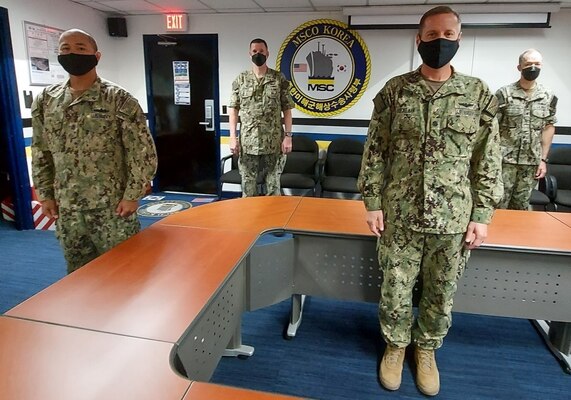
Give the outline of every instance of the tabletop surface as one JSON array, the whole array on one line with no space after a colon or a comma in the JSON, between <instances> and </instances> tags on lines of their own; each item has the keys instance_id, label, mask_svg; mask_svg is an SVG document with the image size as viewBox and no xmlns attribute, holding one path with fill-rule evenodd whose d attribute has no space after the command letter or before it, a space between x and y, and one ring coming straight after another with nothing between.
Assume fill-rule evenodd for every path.
<instances>
[{"instance_id":1,"label":"tabletop surface","mask_svg":"<svg viewBox=\"0 0 571 400\"><path fill-rule=\"evenodd\" d=\"M221 385L197 382L192 382L190 389L184 398L184 400L216 400L220 399L243 400L293 400L299 398L278 394L230 387Z\"/></svg>"},{"instance_id":2,"label":"tabletop surface","mask_svg":"<svg viewBox=\"0 0 571 400\"><path fill-rule=\"evenodd\" d=\"M560 221L564 223L568 226L571 227L571 213L556 212L550 213L552 212L548 213L553 217Z\"/></svg>"},{"instance_id":3,"label":"tabletop surface","mask_svg":"<svg viewBox=\"0 0 571 400\"><path fill-rule=\"evenodd\" d=\"M258 234L269 229L274 230L283 229L291 217L302 198L290 196L262 196L258 197L242 198L215 202L169 216L156 223L162 225L171 225L245 231L252 231Z\"/></svg>"},{"instance_id":4,"label":"tabletop surface","mask_svg":"<svg viewBox=\"0 0 571 400\"><path fill-rule=\"evenodd\" d=\"M5 315L112 333L175 343L204 307L254 243L258 235L254 233L222 231L197 228L153 225L122 244L10 310Z\"/></svg>"},{"instance_id":5,"label":"tabletop surface","mask_svg":"<svg viewBox=\"0 0 571 400\"><path fill-rule=\"evenodd\" d=\"M546 250L567 252L571 252L571 227L565 224L561 221L553 217L550 213L535 211L501 210L496 210L491 224L489 225L488 234L485 245L541 250Z\"/></svg>"},{"instance_id":6,"label":"tabletop surface","mask_svg":"<svg viewBox=\"0 0 571 400\"><path fill-rule=\"evenodd\" d=\"M48 399L99 400L127 399L148 400L181 400L192 382L176 374L170 367L169 360L172 344L108 334L0 316L0 395L1 399L28 400Z\"/></svg>"},{"instance_id":7,"label":"tabletop surface","mask_svg":"<svg viewBox=\"0 0 571 400\"><path fill-rule=\"evenodd\" d=\"M368 236L374 236L370 231L366 222L366 210L362 201L350 200L343 200L316 198L303 198L295 211L286 226L286 230L296 231L323 232L334 234Z\"/></svg>"}]
</instances>

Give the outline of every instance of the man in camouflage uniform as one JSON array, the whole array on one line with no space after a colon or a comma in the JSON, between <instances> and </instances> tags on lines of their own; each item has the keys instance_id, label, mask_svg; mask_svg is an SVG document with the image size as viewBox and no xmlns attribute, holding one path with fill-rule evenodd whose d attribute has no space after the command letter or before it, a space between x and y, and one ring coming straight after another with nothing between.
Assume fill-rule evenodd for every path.
<instances>
[{"instance_id":1,"label":"man in camouflage uniform","mask_svg":"<svg viewBox=\"0 0 571 400\"><path fill-rule=\"evenodd\" d=\"M415 344L416 380L418 388L426 395L436 395L441 387L433 350L440 348L450 326L453 297L471 249L480 245L485 239L494 208L501 197L501 163L497 122L494 117L497 110L496 99L482 80L457 73L449 63L457 51L461 34L459 15L448 7L437 7L427 12L421 19L416 40L423 62L418 70L390 79L376 96L358 183L367 211L367 222L371 231L379 237L378 246L379 261L383 275L379 312L382 335L387 344L379 369L380 382L390 391L400 388L405 349L412 340ZM416 321L413 326L412 293L418 276L422 281L422 293Z\"/></svg>"},{"instance_id":2,"label":"man in camouflage uniform","mask_svg":"<svg viewBox=\"0 0 571 400\"><path fill-rule=\"evenodd\" d=\"M498 118L501 141L501 147L503 159L502 170L504 186L504 196L500 204L501 208L528 210L531 193L537 179L543 178L547 172L546 162L555 131L557 97L548 89L536 81L542 66L542 56L537 50L529 49L520 54L518 69L521 73L519 81L503 87L498 90L496 94L499 103Z\"/></svg>"},{"instance_id":3,"label":"man in camouflage uniform","mask_svg":"<svg viewBox=\"0 0 571 400\"><path fill-rule=\"evenodd\" d=\"M57 219L56 234L62 246L69 274L136 233L141 229L136 214L138 202L154 175L158 163L154 144L147 127L145 117L136 99L120 87L97 76L95 67L101 56L94 38L80 30L74 29L65 32L60 36L58 60L70 75L69 81L47 87L37 97L32 106L33 129L32 152L32 165L33 179L45 216Z\"/></svg>"},{"instance_id":4,"label":"man in camouflage uniform","mask_svg":"<svg viewBox=\"0 0 571 400\"><path fill-rule=\"evenodd\" d=\"M254 39L250 44L249 54L252 62L252 69L242 72L234 81L232 85L232 93L229 105L230 147L231 154L239 154L239 167L241 178L243 197L255 196L257 192L257 184L258 172L264 178L267 195L281 195L280 179L286 160L286 154L292 151L292 115L291 110L295 107L289 92L289 84L284 75L266 66L266 61L269 54L267 43L262 39ZM238 116L240 120L240 137L237 136ZM282 126L282 112L284 121Z\"/></svg>"}]
</instances>

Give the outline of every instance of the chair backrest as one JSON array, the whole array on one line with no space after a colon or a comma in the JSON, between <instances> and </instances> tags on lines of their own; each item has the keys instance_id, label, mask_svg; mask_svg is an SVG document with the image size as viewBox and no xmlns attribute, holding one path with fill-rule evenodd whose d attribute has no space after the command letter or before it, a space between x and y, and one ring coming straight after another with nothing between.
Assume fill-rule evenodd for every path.
<instances>
[{"instance_id":1,"label":"chair backrest","mask_svg":"<svg viewBox=\"0 0 571 400\"><path fill-rule=\"evenodd\" d=\"M557 188L560 189L571 190L571 146L557 146L551 148L548 158L548 174L555 176L557 183Z\"/></svg>"},{"instance_id":2,"label":"chair backrest","mask_svg":"<svg viewBox=\"0 0 571 400\"><path fill-rule=\"evenodd\" d=\"M331 142L328 148L326 157L324 174L328 176L357 177L360 171L362 157L364 150L364 143L355 139L336 139Z\"/></svg>"},{"instance_id":3,"label":"chair backrest","mask_svg":"<svg viewBox=\"0 0 571 400\"><path fill-rule=\"evenodd\" d=\"M284 174L288 173L307 174L305 175L315 176L316 163L318 162L319 154L319 148L315 140L299 135L297 135L292 137L292 152L287 155L286 163L283 172Z\"/></svg>"}]
</instances>

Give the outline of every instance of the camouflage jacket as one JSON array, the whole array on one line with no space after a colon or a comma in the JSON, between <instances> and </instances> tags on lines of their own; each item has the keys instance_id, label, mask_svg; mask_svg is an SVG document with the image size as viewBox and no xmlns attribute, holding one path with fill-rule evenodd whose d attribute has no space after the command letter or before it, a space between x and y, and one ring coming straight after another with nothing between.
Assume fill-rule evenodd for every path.
<instances>
[{"instance_id":1,"label":"camouflage jacket","mask_svg":"<svg viewBox=\"0 0 571 400\"><path fill-rule=\"evenodd\" d=\"M40 199L54 199L58 201L59 207L65 209L84 210L115 206L122 200L138 200L144 193L144 188L154 176L157 165L157 156L153 140L147 127L145 117L137 101L123 89L108 81L98 78L92 86L75 100L71 96L68 82L47 87L37 97L32 106L33 137L32 142L32 165L33 181Z\"/></svg>"},{"instance_id":2,"label":"camouflage jacket","mask_svg":"<svg viewBox=\"0 0 571 400\"><path fill-rule=\"evenodd\" d=\"M496 93L499 105L497 117L499 125L503 163L538 166L540 162L542 153L541 145L542 131L548 125L553 125L557 122L556 113L557 97L549 90L538 83L532 95L528 97L526 93L521 87L518 81L499 89Z\"/></svg>"},{"instance_id":3,"label":"camouflage jacket","mask_svg":"<svg viewBox=\"0 0 571 400\"><path fill-rule=\"evenodd\" d=\"M234 81L232 85L232 92L229 107L239 109L240 123L240 143L242 151L248 154L275 154L281 152L281 145L284 135L282 120L282 112L289 109L293 109L295 105L289 93L290 83L282 73L269 68L264 77L259 80L251 70L242 72Z\"/></svg>"},{"instance_id":4,"label":"camouflage jacket","mask_svg":"<svg viewBox=\"0 0 571 400\"><path fill-rule=\"evenodd\" d=\"M420 74L420 69L391 79L374 99L374 109L370 123L358 183L367 210L382 210L387 223L405 226L416 231L439 234L452 234L465 232L469 222L489 223L496 205L502 197L501 162L497 121L494 117L497 110L497 101L485 84L479 79L453 72L451 77L434 95Z\"/></svg>"}]
</instances>

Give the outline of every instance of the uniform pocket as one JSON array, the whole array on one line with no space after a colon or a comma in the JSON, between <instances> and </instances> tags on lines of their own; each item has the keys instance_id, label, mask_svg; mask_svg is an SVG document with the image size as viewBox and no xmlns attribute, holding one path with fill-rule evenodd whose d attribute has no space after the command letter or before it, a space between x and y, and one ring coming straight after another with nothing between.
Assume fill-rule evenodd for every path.
<instances>
[{"instance_id":1,"label":"uniform pocket","mask_svg":"<svg viewBox=\"0 0 571 400\"><path fill-rule=\"evenodd\" d=\"M94 112L84 116L83 120L81 122L84 133L83 141L84 147L88 152L111 152L116 144L118 134L117 131L113 116L111 114L103 112Z\"/></svg>"},{"instance_id":2,"label":"uniform pocket","mask_svg":"<svg viewBox=\"0 0 571 400\"><path fill-rule=\"evenodd\" d=\"M508 104L505 108L504 113L505 115L512 116L520 116L522 115L524 111L524 107L522 105L518 104Z\"/></svg>"},{"instance_id":3,"label":"uniform pocket","mask_svg":"<svg viewBox=\"0 0 571 400\"><path fill-rule=\"evenodd\" d=\"M46 116L44 120L44 134L49 148L52 153L59 153L65 151L65 137L62 133L63 120L61 118L57 118Z\"/></svg>"},{"instance_id":4,"label":"uniform pocket","mask_svg":"<svg viewBox=\"0 0 571 400\"><path fill-rule=\"evenodd\" d=\"M253 97L254 91L255 90L251 87L240 88L240 97L243 98L248 99L252 97Z\"/></svg>"},{"instance_id":5,"label":"uniform pocket","mask_svg":"<svg viewBox=\"0 0 571 400\"><path fill-rule=\"evenodd\" d=\"M445 148L444 157L465 158L471 155L473 144L472 144L474 136L478 130L479 124L478 114L473 111L461 111L457 110L456 113L448 117L446 121Z\"/></svg>"},{"instance_id":6,"label":"uniform pocket","mask_svg":"<svg viewBox=\"0 0 571 400\"><path fill-rule=\"evenodd\" d=\"M532 128L537 129L543 129L546 124L545 120L546 120L550 113L549 108L545 106L541 105L532 106L531 113L531 121L530 121Z\"/></svg>"},{"instance_id":7,"label":"uniform pocket","mask_svg":"<svg viewBox=\"0 0 571 400\"><path fill-rule=\"evenodd\" d=\"M406 136L406 132L417 131L421 125L420 116L417 111L413 108L405 104L397 105L395 116L393 120L392 127L392 131L396 133L400 133Z\"/></svg>"},{"instance_id":8,"label":"uniform pocket","mask_svg":"<svg viewBox=\"0 0 571 400\"><path fill-rule=\"evenodd\" d=\"M545 106L541 105L542 106L532 106L531 112L533 116L537 118L544 119L548 117L549 115L549 108Z\"/></svg>"}]
</instances>

